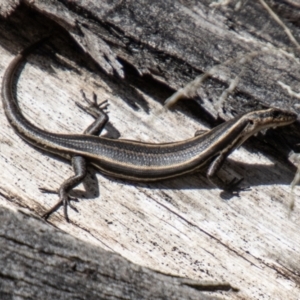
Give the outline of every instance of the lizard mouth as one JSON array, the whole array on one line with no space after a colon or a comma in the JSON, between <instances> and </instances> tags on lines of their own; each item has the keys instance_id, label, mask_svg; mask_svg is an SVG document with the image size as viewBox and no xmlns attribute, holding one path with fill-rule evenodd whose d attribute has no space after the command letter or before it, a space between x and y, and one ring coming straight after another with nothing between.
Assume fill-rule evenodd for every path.
<instances>
[{"instance_id":1,"label":"lizard mouth","mask_svg":"<svg viewBox=\"0 0 300 300\"><path fill-rule=\"evenodd\" d=\"M298 116L294 112L283 110L278 109L274 108L272 108L268 110L267 109L265 117L270 120L269 123L272 124L272 123L275 125L270 127L275 128L279 126L284 126L292 123L296 121Z\"/></svg>"}]
</instances>

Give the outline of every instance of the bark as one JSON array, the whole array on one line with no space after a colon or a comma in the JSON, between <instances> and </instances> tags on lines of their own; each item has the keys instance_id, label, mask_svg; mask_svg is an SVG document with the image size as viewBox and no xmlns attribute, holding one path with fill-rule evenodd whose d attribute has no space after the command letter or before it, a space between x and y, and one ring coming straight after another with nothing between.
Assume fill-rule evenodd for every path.
<instances>
[{"instance_id":1,"label":"bark","mask_svg":"<svg viewBox=\"0 0 300 300\"><path fill-rule=\"evenodd\" d=\"M290 109L298 113L299 51L299 4L291 0L266 2L287 27L282 27L260 1L225 1L211 5L212 1L141 1L67 1L3 1L0 5L1 76L14 55L21 49L44 36L51 35L48 41L29 58L20 72L16 87L19 103L27 118L48 131L81 133L92 120L76 107L74 101L81 101L80 90L84 90L90 98L95 90L99 99L110 99L110 119L106 136L155 142L166 142L188 138L197 130L210 127L237 114L269 106ZM1 218L2 263L3 290L8 298L46 298L76 298L175 299L198 299L205 296L239 299L297 299L299 292L299 210L297 203L299 188L295 188L296 208L289 217L288 208L291 198L289 186L296 169L286 159L288 151L298 149L299 123L261 135L231 155L220 174L227 179L245 177L244 185L252 188L233 197L211 186L203 173L158 183L139 184L103 177L91 168L83 185L71 194L81 200L76 205L78 212L69 210L71 224L66 223L61 209L48 221L68 234L62 234L32 217L2 209ZM2 110L1 117L0 161L2 173L0 177L0 204L13 208L22 208L38 216L57 201L57 196L41 194L39 187L56 188L73 173L71 168L61 160L34 149L22 141L9 126ZM180 101L171 111L162 109L162 104L173 93L214 67L214 73L192 92L194 101ZM125 258L136 264L173 275L168 277L127 262ZM237 86L226 97L222 96L237 77ZM177 276L185 277L192 283L185 285ZM121 254L124 258L106 252L100 248ZM200 291L206 284L211 292ZM63 288L58 287L57 282L63 282ZM207 281L216 283L212 288Z\"/></svg>"},{"instance_id":2,"label":"bark","mask_svg":"<svg viewBox=\"0 0 300 300\"><path fill-rule=\"evenodd\" d=\"M120 256L97 247L83 242L63 232L48 225L44 222L26 214L1 207L0 212L1 219L0 240L1 250L0 254L1 260L1 276L0 291L1 299L20 299L24 298L31 299L213 299L204 293L200 290L229 289L229 285L218 286L214 284L208 284L204 285L191 280L169 276L135 265Z\"/></svg>"}]
</instances>

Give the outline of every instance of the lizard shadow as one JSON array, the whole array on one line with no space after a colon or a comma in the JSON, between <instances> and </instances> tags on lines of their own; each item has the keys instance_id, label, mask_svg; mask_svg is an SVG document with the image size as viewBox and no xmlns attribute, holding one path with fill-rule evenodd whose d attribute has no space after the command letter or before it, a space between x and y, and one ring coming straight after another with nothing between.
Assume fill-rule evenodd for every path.
<instances>
[{"instance_id":1,"label":"lizard shadow","mask_svg":"<svg viewBox=\"0 0 300 300\"><path fill-rule=\"evenodd\" d=\"M94 199L101 196L101 187L97 179L97 173L121 185L128 185L155 190L155 189L164 190L184 190L195 189L199 190L208 189L213 189L217 188L206 178L206 169L204 168L198 172L193 174L189 174L172 179L168 179L156 182L152 182L144 183L109 177L98 172L96 168L92 167L89 167L87 176L83 181L84 190L76 188L70 192L70 196L83 200ZM237 173L238 179L244 177L244 180L241 184L241 190L251 189L251 187L264 185L279 184L289 185L293 179L294 173L286 168L275 165L249 164L228 159L225 165L224 169L220 170L220 173L226 173L225 176L219 176L226 181L230 181L234 176L231 172ZM229 192L220 190L220 197L225 200L229 200L234 196L239 196L239 192Z\"/></svg>"}]
</instances>

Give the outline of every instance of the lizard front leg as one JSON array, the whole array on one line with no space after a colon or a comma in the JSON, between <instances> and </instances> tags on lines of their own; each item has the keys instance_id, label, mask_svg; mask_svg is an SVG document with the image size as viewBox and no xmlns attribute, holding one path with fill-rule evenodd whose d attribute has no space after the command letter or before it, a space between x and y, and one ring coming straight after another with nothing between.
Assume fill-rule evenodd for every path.
<instances>
[{"instance_id":1,"label":"lizard front leg","mask_svg":"<svg viewBox=\"0 0 300 300\"><path fill-rule=\"evenodd\" d=\"M212 183L219 188L224 190L227 191L231 192L243 190L243 188L238 188L239 184L243 181L243 178L240 179L234 178L230 181L226 183L217 176L217 173L223 165L226 159L230 153L229 151L224 151L226 152L221 152L212 162L209 167L207 173L207 177L211 183Z\"/></svg>"}]
</instances>

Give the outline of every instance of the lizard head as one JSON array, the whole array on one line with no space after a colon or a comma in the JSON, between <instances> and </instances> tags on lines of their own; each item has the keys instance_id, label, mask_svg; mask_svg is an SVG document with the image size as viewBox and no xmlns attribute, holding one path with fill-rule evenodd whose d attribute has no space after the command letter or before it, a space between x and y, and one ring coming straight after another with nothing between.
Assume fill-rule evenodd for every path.
<instances>
[{"instance_id":1,"label":"lizard head","mask_svg":"<svg viewBox=\"0 0 300 300\"><path fill-rule=\"evenodd\" d=\"M249 133L253 134L264 129L275 128L279 126L284 126L292 123L297 120L297 114L290 111L283 110L276 108L270 108L268 109L251 112L243 116L247 122L248 123L247 130Z\"/></svg>"}]
</instances>

